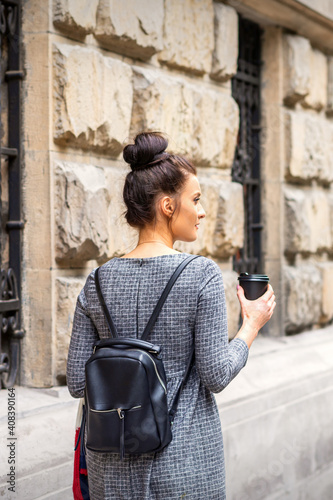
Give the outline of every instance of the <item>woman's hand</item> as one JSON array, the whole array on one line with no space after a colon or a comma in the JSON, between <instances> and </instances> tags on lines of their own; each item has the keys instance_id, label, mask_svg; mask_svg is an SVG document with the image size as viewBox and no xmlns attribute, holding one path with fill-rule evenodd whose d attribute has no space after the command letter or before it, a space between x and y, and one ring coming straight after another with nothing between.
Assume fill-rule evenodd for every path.
<instances>
[{"instance_id":1,"label":"woman's hand","mask_svg":"<svg viewBox=\"0 0 333 500\"><path fill-rule=\"evenodd\" d=\"M243 338L248 345L250 347L254 339L257 335L259 331L269 320L272 316L276 305L274 291L271 285L269 284L266 293L256 300L247 300L245 297L243 287L238 286L237 294L241 307L241 313L243 320L243 324L236 337Z\"/></svg>"}]
</instances>

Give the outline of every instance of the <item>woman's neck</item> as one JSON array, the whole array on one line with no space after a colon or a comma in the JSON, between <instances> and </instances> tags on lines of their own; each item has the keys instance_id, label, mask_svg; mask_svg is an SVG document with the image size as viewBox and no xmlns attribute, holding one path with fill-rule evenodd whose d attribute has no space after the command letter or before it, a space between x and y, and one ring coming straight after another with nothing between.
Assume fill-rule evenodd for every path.
<instances>
[{"instance_id":1,"label":"woman's neck","mask_svg":"<svg viewBox=\"0 0 333 500\"><path fill-rule=\"evenodd\" d=\"M173 249L173 242L172 237L170 233L169 234L161 232L157 232L157 231L153 229L146 228L141 230L139 234L139 238L137 246L147 244L152 245L156 244L160 246L163 245L169 248L169 249Z\"/></svg>"},{"instance_id":2,"label":"woman's neck","mask_svg":"<svg viewBox=\"0 0 333 500\"><path fill-rule=\"evenodd\" d=\"M128 254L124 255L124 258L140 258L153 257L168 254L181 253L173 249L173 243L171 239L159 233L155 232L144 231L140 231L139 235L139 239L136 248Z\"/></svg>"}]
</instances>

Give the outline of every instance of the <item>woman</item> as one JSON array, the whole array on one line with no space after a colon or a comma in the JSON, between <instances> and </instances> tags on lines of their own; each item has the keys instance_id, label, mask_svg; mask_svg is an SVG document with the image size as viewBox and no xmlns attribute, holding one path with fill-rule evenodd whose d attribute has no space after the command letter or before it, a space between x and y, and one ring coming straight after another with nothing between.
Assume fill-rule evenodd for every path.
<instances>
[{"instance_id":1,"label":"woman","mask_svg":"<svg viewBox=\"0 0 333 500\"><path fill-rule=\"evenodd\" d=\"M218 411L213 394L222 391L246 363L249 349L258 332L271 317L275 307L275 297L271 285L261 298L255 301L247 301L240 286L237 293L241 306L243 324L233 341L228 342L226 307L222 277L218 265L211 259L199 257L187 266L173 288L162 310L149 340L162 346L163 359L167 377L168 403L171 402L184 373L193 342L195 346L195 363L188 381L181 395L172 430L173 438L171 443L159 453L125 457L122 462L116 454L98 453L86 450L90 496L94 499L169 500L187 498L193 500L225 500L225 478L222 433ZM205 213L200 202L200 187L194 166L182 156L166 153L167 141L160 133L141 133L135 139L135 143L124 148L123 158L132 167L126 178L123 193L127 209L125 215L127 222L139 231L139 240L135 249L122 257L112 259L101 267L100 278L106 301L120 336L140 337L163 290L174 270L189 255L172 249L175 241L194 241ZM78 298L68 358L67 374L69 391L73 397L82 397L85 384L84 368L96 341L109 336L107 327L96 293L93 270Z\"/></svg>"}]
</instances>

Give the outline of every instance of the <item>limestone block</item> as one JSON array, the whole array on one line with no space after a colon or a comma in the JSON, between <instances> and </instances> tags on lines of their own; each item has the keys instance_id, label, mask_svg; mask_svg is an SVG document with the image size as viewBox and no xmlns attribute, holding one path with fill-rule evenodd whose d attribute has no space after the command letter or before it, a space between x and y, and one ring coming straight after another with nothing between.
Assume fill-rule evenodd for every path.
<instances>
[{"instance_id":1,"label":"limestone block","mask_svg":"<svg viewBox=\"0 0 333 500\"><path fill-rule=\"evenodd\" d=\"M180 2L179 0L168 0L165 4L164 33L164 50L159 54L159 59L171 67L183 69L196 74L202 74L211 70L212 58L212 54L214 47L214 10L212 0L184 0Z\"/></svg>"},{"instance_id":2,"label":"limestone block","mask_svg":"<svg viewBox=\"0 0 333 500\"><path fill-rule=\"evenodd\" d=\"M132 74L130 66L118 60L103 56L94 49L74 45L56 44L54 48L54 89L55 93L54 114L54 141L61 145L69 145L117 156L122 150L124 138L128 137L132 106Z\"/></svg>"},{"instance_id":3,"label":"limestone block","mask_svg":"<svg viewBox=\"0 0 333 500\"><path fill-rule=\"evenodd\" d=\"M299 253L314 253L330 249L332 245L332 238L330 226L330 207L328 197L324 191L319 189L309 190L305 190L297 188L286 187L284 191L285 195L285 251L290 254Z\"/></svg>"},{"instance_id":4,"label":"limestone block","mask_svg":"<svg viewBox=\"0 0 333 500\"><path fill-rule=\"evenodd\" d=\"M228 335L230 339L234 338L238 331L239 330L240 312L241 311L239 301L237 297L236 291L237 281L238 274L233 271L222 271L224 286L225 290L227 311L228 325Z\"/></svg>"},{"instance_id":5,"label":"limestone block","mask_svg":"<svg viewBox=\"0 0 333 500\"><path fill-rule=\"evenodd\" d=\"M192 88L187 85L179 79L169 77L159 73L154 70L145 70L134 66L133 92L134 90L133 103L133 108L131 128L131 136L135 136L139 132L147 129L156 130L160 130L168 134L171 140L176 139L176 150L189 154L192 148L193 126L193 109L194 105Z\"/></svg>"},{"instance_id":6,"label":"limestone block","mask_svg":"<svg viewBox=\"0 0 333 500\"><path fill-rule=\"evenodd\" d=\"M329 209L330 213L330 231L332 243L333 241L333 191L331 190L328 196ZM330 253L333 253L333 248L332 248Z\"/></svg>"},{"instance_id":7,"label":"limestone block","mask_svg":"<svg viewBox=\"0 0 333 500\"><path fill-rule=\"evenodd\" d=\"M215 45L213 55L212 71L211 71L210 77L219 81L225 81L234 76L237 71L238 45L238 18L237 11L231 7L220 3L214 3L215 19Z\"/></svg>"},{"instance_id":8,"label":"limestone block","mask_svg":"<svg viewBox=\"0 0 333 500\"><path fill-rule=\"evenodd\" d=\"M54 359L53 338L52 334L54 326L52 282L50 268L46 269L42 267L29 268L22 259L24 273L22 283L22 307L23 323L27 333L22 339L21 350L20 384L32 387L50 387L54 384L53 376L54 374L52 364ZM42 238L41 230L37 224L35 231L34 238L38 240L39 234Z\"/></svg>"},{"instance_id":9,"label":"limestone block","mask_svg":"<svg viewBox=\"0 0 333 500\"><path fill-rule=\"evenodd\" d=\"M333 299L332 301L333 293L333 262L324 262L316 264L321 275L322 288L321 295L321 316L320 321L325 324L333 318Z\"/></svg>"},{"instance_id":10,"label":"limestone block","mask_svg":"<svg viewBox=\"0 0 333 500\"><path fill-rule=\"evenodd\" d=\"M111 200L107 216L108 228L109 256L120 256L130 252L135 247L138 240L138 235L137 231L128 225L123 215L126 208L122 195L125 178L127 171L124 172L122 168L109 168L105 170L105 174L107 187Z\"/></svg>"},{"instance_id":11,"label":"limestone block","mask_svg":"<svg viewBox=\"0 0 333 500\"><path fill-rule=\"evenodd\" d=\"M308 264L297 267L285 266L284 271L285 293L285 311L286 315L285 322L286 332L291 332L300 331L319 323L321 312L322 288L322 280L320 272L315 265Z\"/></svg>"},{"instance_id":12,"label":"limestone block","mask_svg":"<svg viewBox=\"0 0 333 500\"><path fill-rule=\"evenodd\" d=\"M85 282L85 278L63 277L56 278L56 305L57 309L56 322L56 370L55 377L59 384L65 384L66 374L66 369L67 357L72 327L73 320L77 297L83 287Z\"/></svg>"},{"instance_id":13,"label":"limestone block","mask_svg":"<svg viewBox=\"0 0 333 500\"><path fill-rule=\"evenodd\" d=\"M106 260L109 254L108 237L108 225L107 216L111 199L108 191L104 169L90 165L82 165L65 162L57 162L55 166L55 210L56 232L56 257L58 261L82 265L82 261L88 261L94 259Z\"/></svg>"},{"instance_id":14,"label":"limestone block","mask_svg":"<svg viewBox=\"0 0 333 500\"><path fill-rule=\"evenodd\" d=\"M163 7L163 0L126 0L126 9L123 3L116 0L100 0L97 12L95 36L102 45L116 52L144 60L148 59L154 54L162 49L164 5Z\"/></svg>"},{"instance_id":15,"label":"limestone block","mask_svg":"<svg viewBox=\"0 0 333 500\"><path fill-rule=\"evenodd\" d=\"M285 189L286 205L285 219L286 237L286 250L293 252L309 252L313 253L324 250L330 250L332 243L332 239L330 231L330 209L328 197L323 190L306 190L287 188Z\"/></svg>"},{"instance_id":16,"label":"limestone block","mask_svg":"<svg viewBox=\"0 0 333 500\"><path fill-rule=\"evenodd\" d=\"M326 112L329 117L333 116L333 56L328 56L327 60L328 66L328 70L327 68L328 73L327 94L327 107Z\"/></svg>"},{"instance_id":17,"label":"limestone block","mask_svg":"<svg viewBox=\"0 0 333 500\"><path fill-rule=\"evenodd\" d=\"M57 161L55 165L55 211L56 233L56 258L60 264L73 267L77 266L82 267L82 262L92 260L105 261L113 256L119 256L128 252L136 245L136 232L128 226L122 214L125 208L122 198L122 192L124 180L124 173L122 169L111 168L105 169L91 165Z\"/></svg>"},{"instance_id":18,"label":"limestone block","mask_svg":"<svg viewBox=\"0 0 333 500\"><path fill-rule=\"evenodd\" d=\"M214 90L196 87L197 103L193 110L194 120L194 129L193 146L191 155L195 163L202 166L212 166L224 168L230 168L233 162L236 144L239 125L239 109L236 103L232 97L224 93Z\"/></svg>"},{"instance_id":19,"label":"limestone block","mask_svg":"<svg viewBox=\"0 0 333 500\"><path fill-rule=\"evenodd\" d=\"M310 84L309 93L302 102L303 107L312 108L318 111L322 109L326 106L327 98L328 65L326 55L320 51L316 49L311 49L311 61Z\"/></svg>"},{"instance_id":20,"label":"limestone block","mask_svg":"<svg viewBox=\"0 0 333 500\"><path fill-rule=\"evenodd\" d=\"M167 77L158 71L139 68L134 68L134 97L131 136L147 128L165 131L175 143L177 151L190 155L196 164L203 166L211 166L225 168L230 168L233 160L239 122L239 114L238 107L232 97L222 91L208 88L203 85L193 85L179 78Z\"/></svg>"},{"instance_id":21,"label":"limestone block","mask_svg":"<svg viewBox=\"0 0 333 500\"><path fill-rule=\"evenodd\" d=\"M294 35L285 35L283 47L284 55L284 102L288 105L293 105L297 102L305 97L310 91L311 52L312 50L309 40L303 37Z\"/></svg>"},{"instance_id":22,"label":"limestone block","mask_svg":"<svg viewBox=\"0 0 333 500\"><path fill-rule=\"evenodd\" d=\"M243 206L243 189L240 184L207 177L199 177L202 194L202 203L203 207L206 212L206 217L201 222L198 233L198 237L196 241L190 243L178 242L176 248L181 251L197 253L223 259L228 258L236 253L237 249L243 246L244 211Z\"/></svg>"},{"instance_id":23,"label":"limestone block","mask_svg":"<svg viewBox=\"0 0 333 500\"><path fill-rule=\"evenodd\" d=\"M66 33L70 34L70 36L79 39L83 39L88 34L92 33L95 27L96 21L96 12L99 0L82 0L79 2L76 0L54 0L53 11L53 21L55 26Z\"/></svg>"},{"instance_id":24,"label":"limestone block","mask_svg":"<svg viewBox=\"0 0 333 500\"><path fill-rule=\"evenodd\" d=\"M323 140L325 144L326 153L326 157L325 174L323 170L321 177L326 179L330 184L333 180L333 123L328 120L324 120L324 131Z\"/></svg>"},{"instance_id":25,"label":"limestone block","mask_svg":"<svg viewBox=\"0 0 333 500\"><path fill-rule=\"evenodd\" d=\"M306 112L286 112L286 132L285 136L287 176L293 181L302 182L317 179L329 184L333 180L332 147L333 128L329 121L319 116L315 116Z\"/></svg>"}]
</instances>

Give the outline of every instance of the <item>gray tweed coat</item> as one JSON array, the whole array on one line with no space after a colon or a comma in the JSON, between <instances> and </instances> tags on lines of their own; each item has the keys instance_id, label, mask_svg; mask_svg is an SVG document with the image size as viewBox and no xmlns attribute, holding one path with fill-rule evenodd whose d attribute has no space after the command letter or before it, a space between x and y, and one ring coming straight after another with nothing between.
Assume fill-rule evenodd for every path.
<instances>
[{"instance_id":1,"label":"gray tweed coat","mask_svg":"<svg viewBox=\"0 0 333 500\"><path fill-rule=\"evenodd\" d=\"M122 462L117 455L87 451L88 476L91 499L162 500L188 499L193 500L225 500L225 477L222 433L218 411L213 393L221 392L238 373L247 361L248 347L242 339L235 339L228 343L225 297L222 277L218 264L204 256L191 261L177 281L165 303L151 335L151 341L162 346L163 358L167 377L168 399L170 403L182 378L189 355L191 346L194 341L196 361L187 384L181 396L173 427L173 441L159 453L126 458ZM108 306L120 335L130 337L140 336L169 278L179 263L189 254L182 253L146 258L114 258L102 266L100 274L101 286ZM85 384L84 368L96 340L109 336L108 329L96 294L93 271L88 277L85 285L78 298L68 356L67 375L69 391L73 397L82 397Z\"/></svg>"}]
</instances>

